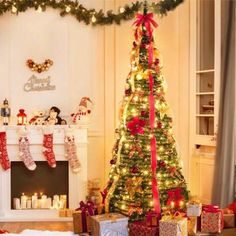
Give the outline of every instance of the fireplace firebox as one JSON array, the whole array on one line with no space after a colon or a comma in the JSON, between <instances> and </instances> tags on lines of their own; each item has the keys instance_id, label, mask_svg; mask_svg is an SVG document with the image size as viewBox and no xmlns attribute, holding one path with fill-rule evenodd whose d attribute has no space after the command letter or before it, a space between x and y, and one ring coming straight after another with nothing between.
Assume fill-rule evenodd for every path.
<instances>
[{"instance_id":1,"label":"fireplace firebox","mask_svg":"<svg viewBox=\"0 0 236 236\"><path fill-rule=\"evenodd\" d=\"M49 167L47 162L43 161L36 161L37 168L33 172L27 169L22 162L13 161L11 164L11 209L22 209L27 208L27 209L44 208L53 208L53 201L58 195L58 203L59 201L59 196L67 196L64 198L66 202L63 205L63 207L68 207L69 184L68 161L58 161L56 169ZM32 203L33 199L36 195L39 200L43 197L49 200L49 205L47 204L43 206L37 205L33 206ZM22 202L20 202L23 195L28 199L29 204L25 204L25 207L22 207ZM19 199L17 208L14 203L14 198L15 200Z\"/></svg>"}]
</instances>

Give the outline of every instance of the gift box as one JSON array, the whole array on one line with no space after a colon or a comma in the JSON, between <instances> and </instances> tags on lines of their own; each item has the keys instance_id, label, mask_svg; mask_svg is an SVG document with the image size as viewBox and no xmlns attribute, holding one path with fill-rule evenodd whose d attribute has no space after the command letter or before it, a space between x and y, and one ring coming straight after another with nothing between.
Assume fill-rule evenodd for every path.
<instances>
[{"instance_id":1,"label":"gift box","mask_svg":"<svg viewBox=\"0 0 236 236\"><path fill-rule=\"evenodd\" d=\"M188 232L187 227L187 218L185 218L182 216L181 215L177 216L173 215L175 216L163 216L161 220L159 222L159 230L160 236L187 236Z\"/></svg>"},{"instance_id":2,"label":"gift box","mask_svg":"<svg viewBox=\"0 0 236 236\"><path fill-rule=\"evenodd\" d=\"M201 215L202 209L202 204L196 201L191 201L193 202L189 202L187 205L187 216L195 216L199 217Z\"/></svg>"},{"instance_id":3,"label":"gift box","mask_svg":"<svg viewBox=\"0 0 236 236\"><path fill-rule=\"evenodd\" d=\"M66 209L66 217L73 217L74 210L70 209Z\"/></svg>"},{"instance_id":4,"label":"gift box","mask_svg":"<svg viewBox=\"0 0 236 236\"><path fill-rule=\"evenodd\" d=\"M82 211L79 210L79 211L74 212L73 215L73 219L74 233L77 234L87 232L91 232L91 222L90 215L86 212L84 217L84 213L82 216Z\"/></svg>"},{"instance_id":5,"label":"gift box","mask_svg":"<svg viewBox=\"0 0 236 236\"><path fill-rule=\"evenodd\" d=\"M190 217L188 217L187 225L188 231L188 235L195 235L197 231L197 229L198 217L194 216Z\"/></svg>"},{"instance_id":6,"label":"gift box","mask_svg":"<svg viewBox=\"0 0 236 236\"><path fill-rule=\"evenodd\" d=\"M129 223L129 235L132 236L156 236L160 235L157 233L159 232L158 227L153 227L147 226L147 222L145 221L137 221L135 222Z\"/></svg>"},{"instance_id":7,"label":"gift box","mask_svg":"<svg viewBox=\"0 0 236 236\"><path fill-rule=\"evenodd\" d=\"M120 236L128 236L128 217L126 217L120 214L114 213L109 213L111 214L106 214L93 216L91 217L91 221L92 235L95 236L113 235Z\"/></svg>"},{"instance_id":8,"label":"gift box","mask_svg":"<svg viewBox=\"0 0 236 236\"><path fill-rule=\"evenodd\" d=\"M59 217L66 217L66 209L60 209L58 212Z\"/></svg>"},{"instance_id":9,"label":"gift box","mask_svg":"<svg viewBox=\"0 0 236 236\"><path fill-rule=\"evenodd\" d=\"M159 223L158 225L159 219L159 215L155 212L149 211L148 213L147 211L146 218L146 225L149 227L158 227Z\"/></svg>"},{"instance_id":10,"label":"gift box","mask_svg":"<svg viewBox=\"0 0 236 236\"><path fill-rule=\"evenodd\" d=\"M221 209L220 209L216 206L209 205L203 207L203 211L201 217L201 232L206 233L220 233L223 228L224 222L223 217L223 213Z\"/></svg>"},{"instance_id":11,"label":"gift box","mask_svg":"<svg viewBox=\"0 0 236 236\"><path fill-rule=\"evenodd\" d=\"M233 214L225 214L223 215L224 219L224 228L234 228L235 226L235 215Z\"/></svg>"},{"instance_id":12,"label":"gift box","mask_svg":"<svg viewBox=\"0 0 236 236\"><path fill-rule=\"evenodd\" d=\"M80 207L76 209L76 210L73 214L73 218L74 232L75 234L87 232L91 232L91 221L90 216L94 215L94 204L91 202L84 203L82 200L80 203Z\"/></svg>"}]
</instances>

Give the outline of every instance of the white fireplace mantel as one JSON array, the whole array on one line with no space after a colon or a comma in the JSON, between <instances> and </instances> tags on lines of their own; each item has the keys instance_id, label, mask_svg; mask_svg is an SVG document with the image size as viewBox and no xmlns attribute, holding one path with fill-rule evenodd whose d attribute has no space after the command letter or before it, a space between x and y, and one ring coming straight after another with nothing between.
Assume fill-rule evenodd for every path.
<instances>
[{"instance_id":1,"label":"white fireplace mantel","mask_svg":"<svg viewBox=\"0 0 236 236\"><path fill-rule=\"evenodd\" d=\"M46 210L42 209L34 210L11 210L11 170L12 169L5 171L0 168L0 221L41 221L45 220L58 221L72 220L69 218L59 218L57 210ZM81 200L85 200L87 192L87 129L76 126L70 126L73 130L77 147L77 153L82 166L80 172L76 174L72 172L69 165L69 208L74 209L76 208ZM26 128L29 132L28 136L30 144L30 149L32 156L35 161L46 161L42 153L43 134L45 127L41 126L27 126ZM5 130L7 135L7 148L10 161L21 161L19 157L18 136L18 132L21 127L17 126L8 126L0 128ZM57 161L65 161L64 150L64 141L65 133L69 127L67 125L63 126L52 126L49 128L53 131L54 139L54 152Z\"/></svg>"}]
</instances>

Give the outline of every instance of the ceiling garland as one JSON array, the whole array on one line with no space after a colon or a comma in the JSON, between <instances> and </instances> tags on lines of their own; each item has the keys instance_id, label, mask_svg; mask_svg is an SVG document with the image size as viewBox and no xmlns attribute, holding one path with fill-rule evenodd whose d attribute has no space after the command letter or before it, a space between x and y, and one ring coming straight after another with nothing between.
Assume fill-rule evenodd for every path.
<instances>
[{"instance_id":1,"label":"ceiling garland","mask_svg":"<svg viewBox=\"0 0 236 236\"><path fill-rule=\"evenodd\" d=\"M79 22L83 22L87 25L91 24L92 26L99 25L104 25L119 24L123 21L126 21L134 18L136 13L142 10L144 2L140 1L135 1L129 5L128 4L120 7L119 6L118 13L114 13L112 9L105 12L102 10L88 9L81 4L77 1L67 0L2 0L0 3L0 16L7 12L12 12L10 13L16 14L27 11L28 9L32 8L39 12L45 11L49 7L60 11L60 15L63 16L70 15L76 18ZM149 11L161 16L166 15L168 11L174 10L178 5L185 0L159 0L148 4Z\"/></svg>"}]
</instances>

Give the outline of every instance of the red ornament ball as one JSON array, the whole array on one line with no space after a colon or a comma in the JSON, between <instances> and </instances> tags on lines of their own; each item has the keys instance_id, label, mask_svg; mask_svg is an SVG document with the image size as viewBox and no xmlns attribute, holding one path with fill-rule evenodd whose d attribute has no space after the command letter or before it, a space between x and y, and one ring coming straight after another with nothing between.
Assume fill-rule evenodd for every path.
<instances>
[{"instance_id":1,"label":"red ornament ball","mask_svg":"<svg viewBox=\"0 0 236 236\"><path fill-rule=\"evenodd\" d=\"M111 159L113 160L110 160L110 164L112 165L116 164L116 160L115 159Z\"/></svg>"}]
</instances>

